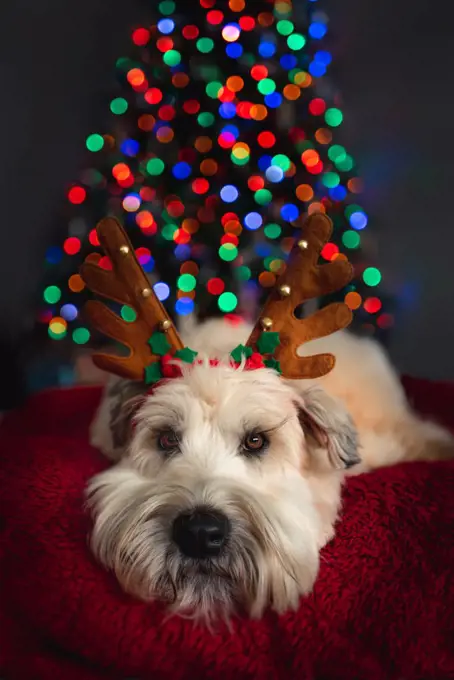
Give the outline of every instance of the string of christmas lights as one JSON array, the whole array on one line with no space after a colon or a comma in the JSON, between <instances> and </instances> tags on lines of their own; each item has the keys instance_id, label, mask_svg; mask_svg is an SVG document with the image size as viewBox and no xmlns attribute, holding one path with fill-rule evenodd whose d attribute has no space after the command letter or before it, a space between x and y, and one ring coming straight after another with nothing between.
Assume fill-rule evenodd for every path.
<instances>
[{"instance_id":1,"label":"string of christmas lights","mask_svg":"<svg viewBox=\"0 0 454 680\"><path fill-rule=\"evenodd\" d=\"M158 297L174 308L176 315L185 315L214 303L223 314L242 313L242 296L249 293L257 304L284 268L294 231L305 213L328 212L335 225L332 241L322 251L324 261L347 257L355 263L356 279L340 295L356 313L356 322L378 332L393 324L379 291L381 271L366 260L361 246L362 232L368 225L368 217L358 198L363 189L353 157L333 138L344 117L327 77L333 55L322 44L328 30L328 18L316 0L196 0L189 13L185 0L161 0L154 24L132 31L133 55L116 61L121 91L109 103L111 118L108 134L93 132L85 141L93 162L67 192L68 230L62 246L49 247L46 256L47 270L39 321L47 325L51 339L70 337L77 345L89 342L90 333L81 320L80 309L87 295L76 269L86 254L101 267L110 268L109 260L101 254L94 227L105 214L116 215L128 229L140 261L151 280ZM126 321L134 321L134 311L125 305L117 310Z\"/></svg>"}]
</instances>

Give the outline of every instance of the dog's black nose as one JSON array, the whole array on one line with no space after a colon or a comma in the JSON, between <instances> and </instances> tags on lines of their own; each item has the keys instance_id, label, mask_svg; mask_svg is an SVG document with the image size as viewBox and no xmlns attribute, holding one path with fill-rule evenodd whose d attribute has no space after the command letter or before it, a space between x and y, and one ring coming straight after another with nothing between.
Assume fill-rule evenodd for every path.
<instances>
[{"instance_id":1,"label":"dog's black nose","mask_svg":"<svg viewBox=\"0 0 454 680\"><path fill-rule=\"evenodd\" d=\"M205 510L195 510L190 513L181 514L174 520L172 535L173 539L183 554L189 557L198 559L218 556L226 541L229 533L229 521L227 517L220 513L203 509Z\"/></svg>"}]
</instances>

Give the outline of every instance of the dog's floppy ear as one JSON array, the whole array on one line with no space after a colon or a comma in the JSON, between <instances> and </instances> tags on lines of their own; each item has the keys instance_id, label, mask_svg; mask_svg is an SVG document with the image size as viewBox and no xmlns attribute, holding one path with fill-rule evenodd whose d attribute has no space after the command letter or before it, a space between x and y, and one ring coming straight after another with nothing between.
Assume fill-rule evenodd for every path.
<instances>
[{"instance_id":1,"label":"dog's floppy ear","mask_svg":"<svg viewBox=\"0 0 454 680\"><path fill-rule=\"evenodd\" d=\"M319 387L311 387L302 393L297 403L300 423L305 435L308 446L311 463L324 465L320 457L324 451L331 466L337 469L347 469L361 462L358 450L357 431L350 416L340 401L332 397Z\"/></svg>"}]
</instances>

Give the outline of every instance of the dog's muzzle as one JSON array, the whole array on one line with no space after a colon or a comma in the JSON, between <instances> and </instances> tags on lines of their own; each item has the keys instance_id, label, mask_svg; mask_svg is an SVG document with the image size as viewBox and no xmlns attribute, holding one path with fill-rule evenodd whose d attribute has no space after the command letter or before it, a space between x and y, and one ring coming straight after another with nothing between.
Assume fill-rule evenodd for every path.
<instances>
[{"instance_id":1,"label":"dog's muzzle","mask_svg":"<svg viewBox=\"0 0 454 680\"><path fill-rule=\"evenodd\" d=\"M200 508L188 513L183 513L177 516L173 523L172 532L172 539L185 556L196 559L201 559L215 557L220 554L227 541L230 530L230 524L228 518L221 513L207 509Z\"/></svg>"}]
</instances>

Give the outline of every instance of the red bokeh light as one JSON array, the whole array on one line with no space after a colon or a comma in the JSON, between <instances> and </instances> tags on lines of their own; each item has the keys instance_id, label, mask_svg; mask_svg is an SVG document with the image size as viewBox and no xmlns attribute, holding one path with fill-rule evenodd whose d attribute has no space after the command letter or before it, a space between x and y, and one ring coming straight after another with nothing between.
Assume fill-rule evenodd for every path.
<instances>
[{"instance_id":1,"label":"red bokeh light","mask_svg":"<svg viewBox=\"0 0 454 680\"><path fill-rule=\"evenodd\" d=\"M309 112L313 115L322 115L326 110L326 104L324 100L320 98L314 98L309 104Z\"/></svg>"},{"instance_id":2,"label":"red bokeh light","mask_svg":"<svg viewBox=\"0 0 454 680\"><path fill-rule=\"evenodd\" d=\"M244 16L240 18L239 22L238 22L242 30L246 31L250 31L254 29L256 24L255 20L253 17L249 16Z\"/></svg>"},{"instance_id":3,"label":"red bokeh light","mask_svg":"<svg viewBox=\"0 0 454 680\"><path fill-rule=\"evenodd\" d=\"M258 135L257 140L259 144L262 148L270 148L275 145L276 139L275 135L272 132L268 131L263 131Z\"/></svg>"},{"instance_id":4,"label":"red bokeh light","mask_svg":"<svg viewBox=\"0 0 454 680\"><path fill-rule=\"evenodd\" d=\"M368 313L373 314L377 313L381 309L382 305L381 300L377 297L370 297L365 300L364 304L364 308Z\"/></svg>"},{"instance_id":5,"label":"red bokeh light","mask_svg":"<svg viewBox=\"0 0 454 680\"><path fill-rule=\"evenodd\" d=\"M86 197L86 191L83 187L79 186L74 186L69 190L68 195L68 200L73 204L82 204Z\"/></svg>"},{"instance_id":6,"label":"red bokeh light","mask_svg":"<svg viewBox=\"0 0 454 680\"><path fill-rule=\"evenodd\" d=\"M161 101L163 97L163 93L157 88L150 88L145 92L144 97L145 101L150 104L157 104Z\"/></svg>"},{"instance_id":7,"label":"red bokeh light","mask_svg":"<svg viewBox=\"0 0 454 680\"><path fill-rule=\"evenodd\" d=\"M224 14L219 10L212 10L207 13L206 17L208 22L212 25L218 25L223 22Z\"/></svg>"},{"instance_id":8,"label":"red bokeh light","mask_svg":"<svg viewBox=\"0 0 454 680\"><path fill-rule=\"evenodd\" d=\"M330 261L334 258L333 257L339 253L339 249L337 245L333 243L327 243L323 248L321 252L321 255L325 260Z\"/></svg>"},{"instance_id":9,"label":"red bokeh light","mask_svg":"<svg viewBox=\"0 0 454 680\"><path fill-rule=\"evenodd\" d=\"M199 30L197 26L193 25L187 25L183 28L182 33L184 38L188 40L192 40L197 38L199 35Z\"/></svg>"},{"instance_id":10,"label":"red bokeh light","mask_svg":"<svg viewBox=\"0 0 454 680\"><path fill-rule=\"evenodd\" d=\"M196 100L188 100L184 102L183 107L184 111L189 114L197 114L200 109L200 103Z\"/></svg>"},{"instance_id":11,"label":"red bokeh light","mask_svg":"<svg viewBox=\"0 0 454 680\"><path fill-rule=\"evenodd\" d=\"M81 243L78 237L69 237L64 241L63 248L65 252L69 255L73 255L79 252L81 248Z\"/></svg>"},{"instance_id":12,"label":"red bokeh light","mask_svg":"<svg viewBox=\"0 0 454 680\"><path fill-rule=\"evenodd\" d=\"M143 46L147 44L150 38L150 31L144 28L139 28L134 30L132 34L132 39L134 43L139 46Z\"/></svg>"},{"instance_id":13,"label":"red bokeh light","mask_svg":"<svg viewBox=\"0 0 454 680\"><path fill-rule=\"evenodd\" d=\"M251 69L251 74L252 78L258 81L262 80L268 76L268 69L266 66L262 65L254 65Z\"/></svg>"},{"instance_id":14,"label":"red bokeh light","mask_svg":"<svg viewBox=\"0 0 454 680\"><path fill-rule=\"evenodd\" d=\"M248 186L251 191L257 191L264 188L265 184L265 182L263 178L262 177L257 175L253 175L248 178Z\"/></svg>"},{"instance_id":15,"label":"red bokeh light","mask_svg":"<svg viewBox=\"0 0 454 680\"><path fill-rule=\"evenodd\" d=\"M207 285L207 289L210 294L215 295L221 295L225 288L225 284L223 280L219 278L213 278L208 281Z\"/></svg>"},{"instance_id":16,"label":"red bokeh light","mask_svg":"<svg viewBox=\"0 0 454 680\"><path fill-rule=\"evenodd\" d=\"M89 234L89 240L90 244L96 247L96 246L100 246L100 244L97 233L95 229L92 229Z\"/></svg>"},{"instance_id":17,"label":"red bokeh light","mask_svg":"<svg viewBox=\"0 0 454 680\"><path fill-rule=\"evenodd\" d=\"M192 188L193 192L199 195L204 194L208 192L210 186L208 181L204 178L196 178L192 183Z\"/></svg>"}]
</instances>

